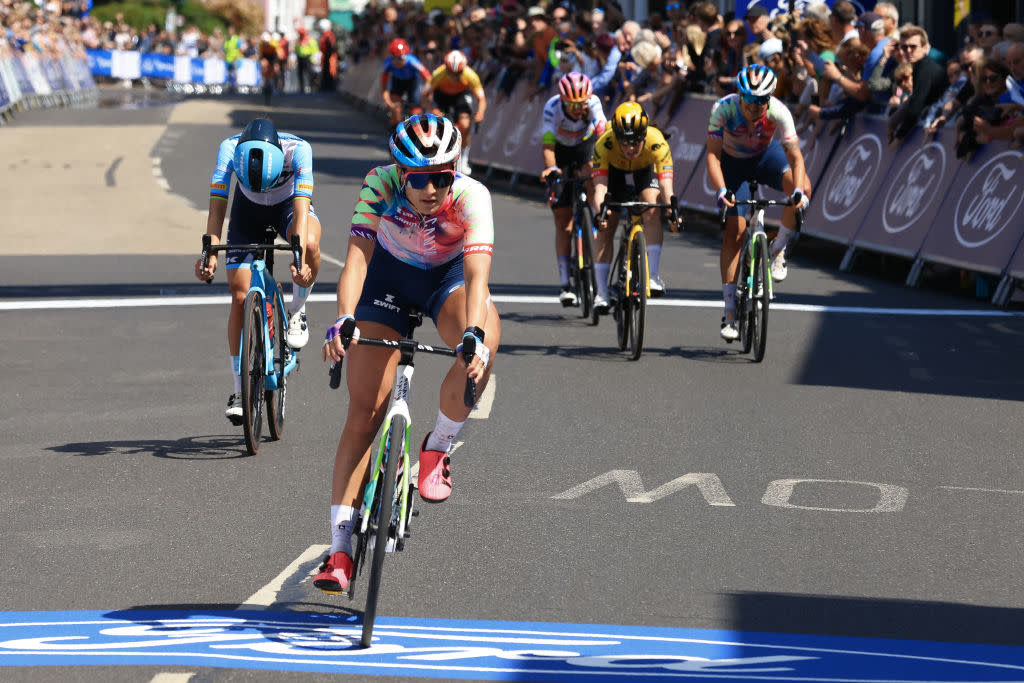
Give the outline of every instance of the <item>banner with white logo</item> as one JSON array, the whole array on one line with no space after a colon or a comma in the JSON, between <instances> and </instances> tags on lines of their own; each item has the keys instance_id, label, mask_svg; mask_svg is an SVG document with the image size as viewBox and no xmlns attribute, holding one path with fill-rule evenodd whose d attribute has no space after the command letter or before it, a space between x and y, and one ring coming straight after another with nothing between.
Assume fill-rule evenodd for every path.
<instances>
[{"instance_id":1,"label":"banner with white logo","mask_svg":"<svg viewBox=\"0 0 1024 683\"><path fill-rule=\"evenodd\" d=\"M962 165L939 209L937 220L922 246L920 257L925 261L942 263L999 275L1007 268L1024 232L1024 155L1020 150L1011 150L1003 143L985 145L969 162Z\"/></svg>"},{"instance_id":2,"label":"banner with white logo","mask_svg":"<svg viewBox=\"0 0 1024 683\"><path fill-rule=\"evenodd\" d=\"M960 165L954 154L955 130L950 126L941 129L936 137L927 135L919 128L914 130L903 145L897 150L889 172L885 177L854 240L854 247L915 258L939 212L942 197L946 194Z\"/></svg>"}]
</instances>

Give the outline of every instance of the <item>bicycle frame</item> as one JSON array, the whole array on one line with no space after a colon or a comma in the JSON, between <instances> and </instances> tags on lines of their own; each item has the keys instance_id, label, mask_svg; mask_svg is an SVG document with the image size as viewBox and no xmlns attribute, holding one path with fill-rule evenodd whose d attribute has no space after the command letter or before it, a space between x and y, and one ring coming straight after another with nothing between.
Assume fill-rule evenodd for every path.
<instances>
[{"instance_id":1,"label":"bicycle frame","mask_svg":"<svg viewBox=\"0 0 1024 683\"><path fill-rule=\"evenodd\" d=\"M273 321L273 306L284 307L283 295L279 285L266 266L265 259L255 257L250 265L251 280L248 293L257 292L263 309L266 313L263 326L264 348L273 349L276 342ZM265 359L265 389L274 390L279 389L279 374L274 362L277 354L267 353ZM289 352L280 374L282 378L292 372L297 364L297 353ZM284 315L284 331L287 332L289 322L288 317Z\"/></svg>"}]
</instances>

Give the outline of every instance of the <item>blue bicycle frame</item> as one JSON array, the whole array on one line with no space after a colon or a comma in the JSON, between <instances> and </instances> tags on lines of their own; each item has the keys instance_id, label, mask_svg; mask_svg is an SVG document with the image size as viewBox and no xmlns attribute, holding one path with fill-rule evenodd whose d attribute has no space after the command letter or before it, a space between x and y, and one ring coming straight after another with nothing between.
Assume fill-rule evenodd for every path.
<instances>
[{"instance_id":1,"label":"blue bicycle frame","mask_svg":"<svg viewBox=\"0 0 1024 683\"><path fill-rule=\"evenodd\" d=\"M266 267L264 259L255 258L250 265L251 279L248 293L257 292L263 309L266 313L266 323L263 327L264 343L264 349L272 349L279 340L273 339L274 330L273 319L273 307L268 303L268 299L272 299L275 305L281 307L280 310L285 311L283 296L280 287ZM297 355L285 345L287 356L280 376L275 365L275 353L265 353L265 389L270 390L277 390L279 386L279 377L287 376L297 366ZM284 332L287 333L289 323L288 317L284 315ZM240 337L240 346L242 341Z\"/></svg>"}]
</instances>

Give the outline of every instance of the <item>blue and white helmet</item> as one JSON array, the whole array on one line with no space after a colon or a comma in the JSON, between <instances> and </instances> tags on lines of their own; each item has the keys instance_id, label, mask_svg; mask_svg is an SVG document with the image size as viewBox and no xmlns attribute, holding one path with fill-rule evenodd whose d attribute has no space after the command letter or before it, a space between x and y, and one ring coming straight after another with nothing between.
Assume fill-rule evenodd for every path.
<instances>
[{"instance_id":1,"label":"blue and white helmet","mask_svg":"<svg viewBox=\"0 0 1024 683\"><path fill-rule=\"evenodd\" d=\"M745 67L737 74L737 86L740 93L745 95L757 97L766 97L772 95L777 85L777 78L771 68L758 64Z\"/></svg>"},{"instance_id":2,"label":"blue and white helmet","mask_svg":"<svg viewBox=\"0 0 1024 683\"><path fill-rule=\"evenodd\" d=\"M407 168L415 168L442 165L456 161L461 151L461 132L448 118L428 113L411 116L397 126L389 141L390 152L396 162Z\"/></svg>"},{"instance_id":3,"label":"blue and white helmet","mask_svg":"<svg viewBox=\"0 0 1024 683\"><path fill-rule=\"evenodd\" d=\"M276 130L272 122L267 119L254 119L245 128L239 138L234 153L233 164L239 183L253 192L264 192L272 188L281 175L284 164L284 153Z\"/></svg>"}]
</instances>

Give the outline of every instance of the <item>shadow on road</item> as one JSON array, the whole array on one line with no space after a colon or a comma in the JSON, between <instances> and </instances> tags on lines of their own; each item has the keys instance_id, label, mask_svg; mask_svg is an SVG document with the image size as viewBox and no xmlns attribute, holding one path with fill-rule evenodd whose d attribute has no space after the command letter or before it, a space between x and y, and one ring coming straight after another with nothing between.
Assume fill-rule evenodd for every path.
<instances>
[{"instance_id":1,"label":"shadow on road","mask_svg":"<svg viewBox=\"0 0 1024 683\"><path fill-rule=\"evenodd\" d=\"M159 458L187 460L216 460L249 457L243 441L240 436L211 436L186 437L174 440L163 440L159 439L114 441L107 440L94 442L77 442L48 447L49 451L80 456L98 456L114 454L135 455L149 455Z\"/></svg>"}]
</instances>

